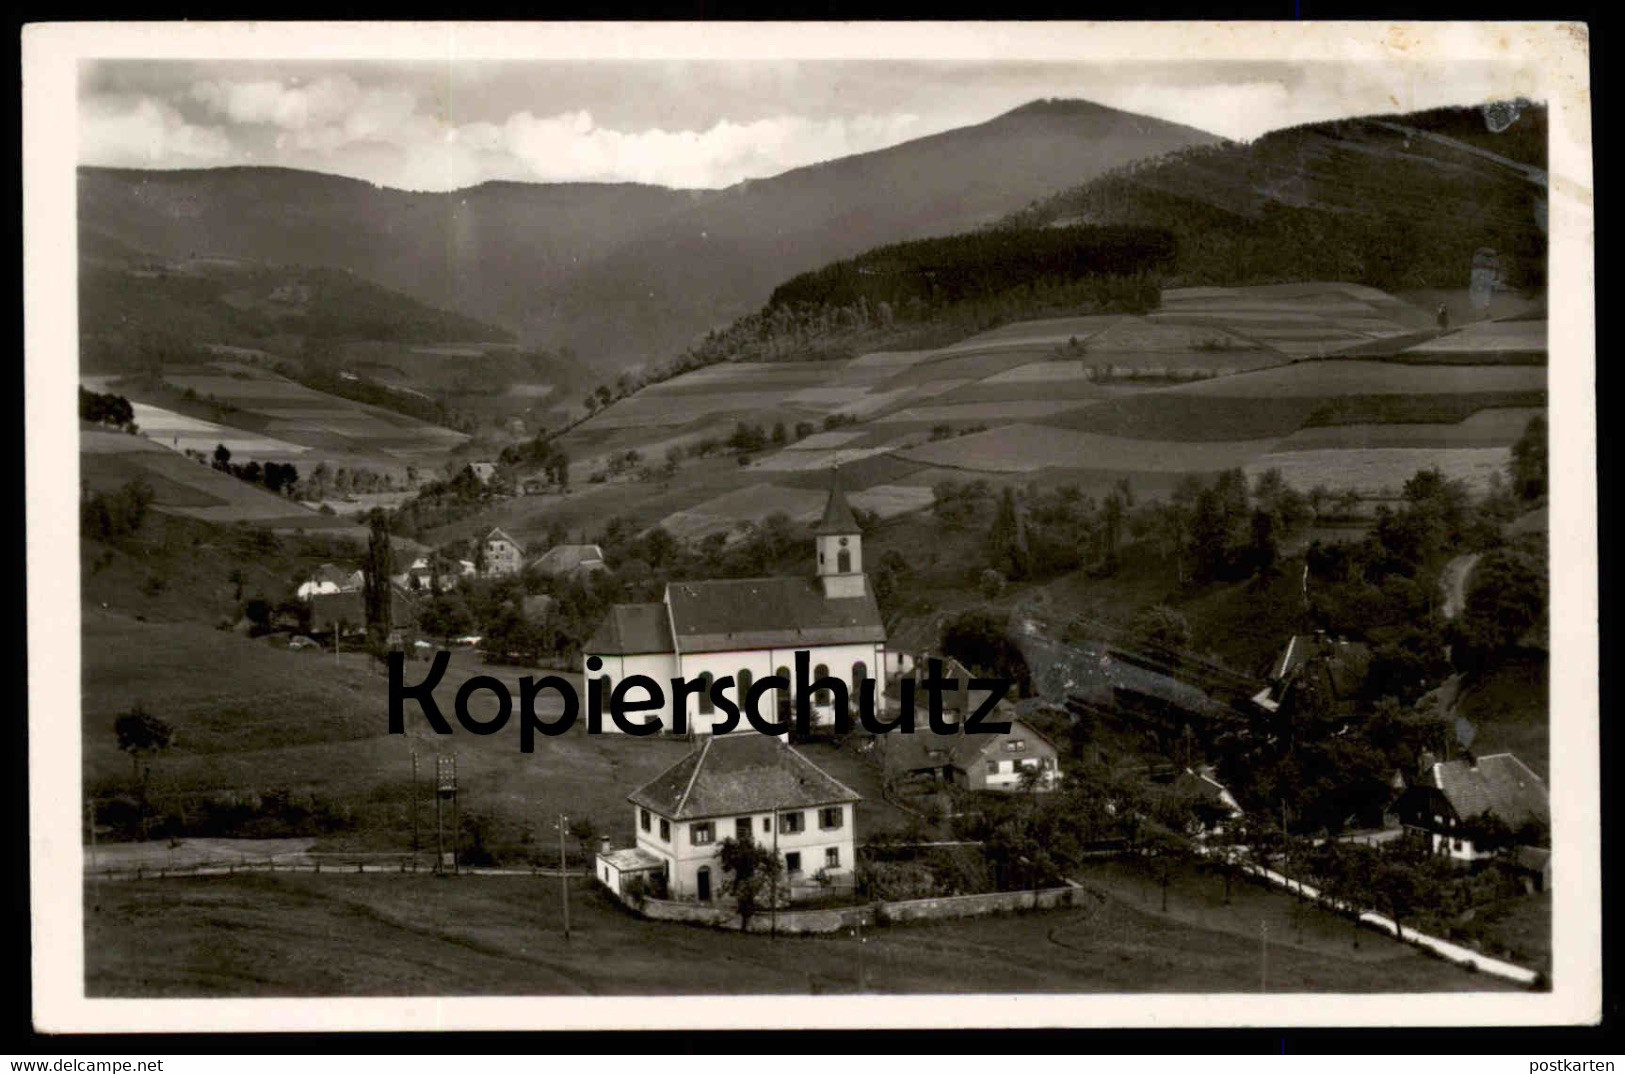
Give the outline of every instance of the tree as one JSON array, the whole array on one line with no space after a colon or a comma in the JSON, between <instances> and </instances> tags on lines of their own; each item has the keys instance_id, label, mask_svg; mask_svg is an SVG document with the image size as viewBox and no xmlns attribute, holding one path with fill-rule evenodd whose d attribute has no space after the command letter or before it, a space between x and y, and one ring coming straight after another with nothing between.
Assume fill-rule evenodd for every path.
<instances>
[{"instance_id":1,"label":"tree","mask_svg":"<svg viewBox=\"0 0 1625 1074\"><path fill-rule=\"evenodd\" d=\"M114 727L119 749L130 755L132 762L132 775L140 796L143 838L146 833L147 797L152 757L173 745L175 734L173 727L165 721L147 712L138 702L133 708L115 718Z\"/></svg>"},{"instance_id":2,"label":"tree","mask_svg":"<svg viewBox=\"0 0 1625 1074\"><path fill-rule=\"evenodd\" d=\"M746 925L763 899L775 887L782 870L782 862L772 850L750 839L740 840L729 838L720 843L720 862L726 878L721 891L736 898L742 923Z\"/></svg>"},{"instance_id":3,"label":"tree","mask_svg":"<svg viewBox=\"0 0 1625 1074\"><path fill-rule=\"evenodd\" d=\"M1023 517L1016 502L1013 489L1006 486L987 539L987 566L1002 573L1008 578L1019 579L1026 577L1029 564L1029 552Z\"/></svg>"},{"instance_id":4,"label":"tree","mask_svg":"<svg viewBox=\"0 0 1625 1074\"><path fill-rule=\"evenodd\" d=\"M1004 592L1006 581L1003 575L998 571L988 567L982 571L979 577L979 590L984 598L990 600L997 599Z\"/></svg>"},{"instance_id":5,"label":"tree","mask_svg":"<svg viewBox=\"0 0 1625 1074\"><path fill-rule=\"evenodd\" d=\"M1459 666L1468 666L1493 658L1514 648L1527 632L1544 621L1547 613L1547 576L1528 555L1509 549L1502 549L1485 555L1473 572L1462 611L1455 625L1458 640L1453 654Z\"/></svg>"},{"instance_id":6,"label":"tree","mask_svg":"<svg viewBox=\"0 0 1625 1074\"><path fill-rule=\"evenodd\" d=\"M229 467L232 454L230 450L223 444L218 444L213 454L213 464L215 469L229 472Z\"/></svg>"},{"instance_id":7,"label":"tree","mask_svg":"<svg viewBox=\"0 0 1625 1074\"><path fill-rule=\"evenodd\" d=\"M363 599L369 640L376 652L383 649L392 625L392 594L390 578L392 571L392 557L388 517L382 510L374 510L369 519L369 537L367 551L363 566Z\"/></svg>"},{"instance_id":8,"label":"tree","mask_svg":"<svg viewBox=\"0 0 1625 1074\"><path fill-rule=\"evenodd\" d=\"M1162 604L1158 604L1145 609L1134 619L1130 629L1138 642L1155 646L1178 649L1189 648L1192 640L1191 629L1187 620L1179 611Z\"/></svg>"},{"instance_id":9,"label":"tree","mask_svg":"<svg viewBox=\"0 0 1625 1074\"><path fill-rule=\"evenodd\" d=\"M1546 494L1548 479L1548 434L1546 418L1543 414L1538 414L1530 419L1522 435L1512 448L1508 468L1514 490L1518 496L1526 500L1538 499Z\"/></svg>"},{"instance_id":10,"label":"tree","mask_svg":"<svg viewBox=\"0 0 1625 1074\"><path fill-rule=\"evenodd\" d=\"M943 655L957 660L976 676L990 676L1012 680L1017 684L1019 696L1028 696L1031 692L1031 672L1019 646L1009 637L1003 621L988 610L975 609L962 613L947 624L943 632L942 643Z\"/></svg>"}]
</instances>

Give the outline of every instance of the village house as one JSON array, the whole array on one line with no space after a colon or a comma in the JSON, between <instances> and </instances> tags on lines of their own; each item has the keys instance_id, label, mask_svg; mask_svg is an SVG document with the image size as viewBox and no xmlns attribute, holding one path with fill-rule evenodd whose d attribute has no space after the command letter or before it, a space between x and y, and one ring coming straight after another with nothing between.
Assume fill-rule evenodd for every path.
<instances>
[{"instance_id":1,"label":"village house","mask_svg":"<svg viewBox=\"0 0 1625 1074\"><path fill-rule=\"evenodd\" d=\"M1030 789L1045 792L1058 788L1061 777L1060 754L1056 746L1004 706L990 718L1011 723L1010 731L993 735L958 732L948 735L932 733L926 727L923 707L919 713L916 733L877 735L873 749L881 754L882 763L890 774L912 781L917 789L927 791L939 786L950 785L974 791L1017 792ZM1022 774L1028 770L1037 774L1033 783L1024 787Z\"/></svg>"},{"instance_id":2,"label":"village house","mask_svg":"<svg viewBox=\"0 0 1625 1074\"><path fill-rule=\"evenodd\" d=\"M706 692L686 699L690 732L704 735L728 718L713 701L708 687L718 678L733 677L734 683L724 694L741 709L754 682L775 675L792 683L762 695L762 718L775 722L794 717L795 652L808 651L811 679L834 678L846 684L852 718L857 719L857 690L884 667L886 635L871 585L863 572L861 531L837 482L830 492L822 519L814 529L815 571L803 577L674 582L667 585L661 603L615 605L584 648L584 679L602 678L605 699L621 677L643 673L666 685L675 678L705 682ZM835 722L834 690L815 690L811 702L812 725L825 728ZM667 709L656 713L670 730L674 716L669 695ZM874 683L876 712L887 710L879 682ZM735 729L755 734L742 716ZM603 663L596 672L585 664L595 657ZM605 718L606 732L615 725Z\"/></svg>"},{"instance_id":3,"label":"village house","mask_svg":"<svg viewBox=\"0 0 1625 1074\"><path fill-rule=\"evenodd\" d=\"M861 797L779 738L753 734L711 737L682 760L627 797L633 808L635 847L598 853L595 872L611 890L624 895L626 882L641 874L665 898L711 902L720 896L726 879L720 860L720 845L727 839L755 841L774 850L783 865L784 894L791 899L810 896L833 886L850 886L855 866L855 806Z\"/></svg>"},{"instance_id":4,"label":"village house","mask_svg":"<svg viewBox=\"0 0 1625 1074\"><path fill-rule=\"evenodd\" d=\"M1214 766L1203 765L1197 768L1185 768L1169 786L1170 793L1191 801L1196 804L1204 835L1220 835L1230 826L1243 819L1244 811L1229 790L1217 779Z\"/></svg>"},{"instance_id":5,"label":"village house","mask_svg":"<svg viewBox=\"0 0 1625 1074\"><path fill-rule=\"evenodd\" d=\"M440 591L445 592L456 587L462 578L473 576L476 572L472 561L447 561L443 564L438 580L434 576L434 569L428 557L417 557L406 570L392 577L393 582L411 592L428 592L435 588L437 580Z\"/></svg>"},{"instance_id":6,"label":"village house","mask_svg":"<svg viewBox=\"0 0 1625 1074\"><path fill-rule=\"evenodd\" d=\"M470 463L469 468L475 477L483 484L489 484L498 472L496 464L486 461Z\"/></svg>"},{"instance_id":7,"label":"village house","mask_svg":"<svg viewBox=\"0 0 1625 1074\"><path fill-rule=\"evenodd\" d=\"M1544 830L1550 821L1548 789L1543 781L1519 759L1510 752L1434 763L1391 806L1408 832L1426 841L1433 851L1466 863L1493 855L1499 847L1483 845L1481 833L1486 818L1493 818L1512 836L1532 828Z\"/></svg>"},{"instance_id":8,"label":"village house","mask_svg":"<svg viewBox=\"0 0 1625 1074\"><path fill-rule=\"evenodd\" d=\"M1346 707L1352 704L1370 666L1370 648L1363 643L1331 638L1322 630L1313 634L1293 635L1271 666L1266 676L1267 685L1251 699L1268 713L1277 712L1295 686L1303 682L1318 690L1335 707Z\"/></svg>"},{"instance_id":9,"label":"village house","mask_svg":"<svg viewBox=\"0 0 1625 1074\"><path fill-rule=\"evenodd\" d=\"M596 544L575 544L571 545L557 545L549 549L546 553L532 561L531 568L548 577L571 579L577 578L608 569L601 548Z\"/></svg>"},{"instance_id":10,"label":"village house","mask_svg":"<svg viewBox=\"0 0 1625 1074\"><path fill-rule=\"evenodd\" d=\"M318 594L324 595L360 591L364 578L360 570L346 571L330 563L321 565L311 576L297 587L296 594L299 599L307 601Z\"/></svg>"},{"instance_id":11,"label":"village house","mask_svg":"<svg viewBox=\"0 0 1625 1074\"><path fill-rule=\"evenodd\" d=\"M494 528L484 539L483 546L485 574L492 576L503 576L516 575L524 568L524 548L519 542L499 528Z\"/></svg>"}]
</instances>

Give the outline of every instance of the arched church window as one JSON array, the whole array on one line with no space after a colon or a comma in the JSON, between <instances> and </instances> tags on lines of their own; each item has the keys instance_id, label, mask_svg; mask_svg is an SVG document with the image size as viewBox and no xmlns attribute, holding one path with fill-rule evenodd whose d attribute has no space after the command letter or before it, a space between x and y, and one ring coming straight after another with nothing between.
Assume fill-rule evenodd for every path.
<instances>
[{"instance_id":1,"label":"arched church window","mask_svg":"<svg viewBox=\"0 0 1625 1074\"><path fill-rule=\"evenodd\" d=\"M815 704L826 707L832 703L832 693L826 688L818 690L815 695ZM813 672L815 681L827 677L829 673L828 665L818 664Z\"/></svg>"},{"instance_id":2,"label":"arched church window","mask_svg":"<svg viewBox=\"0 0 1625 1074\"><path fill-rule=\"evenodd\" d=\"M703 689L699 699L699 713L704 714L710 714L714 712L714 705L710 692L714 676L708 671L699 676Z\"/></svg>"},{"instance_id":3,"label":"arched church window","mask_svg":"<svg viewBox=\"0 0 1625 1074\"><path fill-rule=\"evenodd\" d=\"M738 703L742 711L747 702L749 692L753 682L753 677L749 669L741 669L737 674Z\"/></svg>"}]
</instances>

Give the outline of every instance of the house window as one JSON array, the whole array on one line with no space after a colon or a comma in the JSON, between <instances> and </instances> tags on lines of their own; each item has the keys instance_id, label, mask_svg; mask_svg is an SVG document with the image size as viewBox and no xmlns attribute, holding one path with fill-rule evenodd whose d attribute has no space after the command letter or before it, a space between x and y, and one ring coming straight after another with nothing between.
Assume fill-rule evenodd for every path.
<instances>
[{"instance_id":1,"label":"house window","mask_svg":"<svg viewBox=\"0 0 1625 1074\"><path fill-rule=\"evenodd\" d=\"M825 866L828 868L840 868L840 852L838 847L831 847L826 849L825 854Z\"/></svg>"},{"instance_id":2,"label":"house window","mask_svg":"<svg viewBox=\"0 0 1625 1074\"><path fill-rule=\"evenodd\" d=\"M699 699L699 712L703 714L710 714L714 712L714 705L710 693L713 680L713 675L709 672L705 672L700 677L702 692Z\"/></svg>"},{"instance_id":3,"label":"house window","mask_svg":"<svg viewBox=\"0 0 1625 1074\"><path fill-rule=\"evenodd\" d=\"M781 814L780 819L780 832L787 834L793 834L800 833L803 829L804 816L800 811Z\"/></svg>"},{"instance_id":4,"label":"house window","mask_svg":"<svg viewBox=\"0 0 1625 1074\"><path fill-rule=\"evenodd\" d=\"M844 808L840 806L821 808L820 813L820 826L824 831L842 828Z\"/></svg>"},{"instance_id":5,"label":"house window","mask_svg":"<svg viewBox=\"0 0 1625 1074\"><path fill-rule=\"evenodd\" d=\"M612 691L612 679L606 675L600 677L601 691L598 699L597 714L601 718L607 715L609 701Z\"/></svg>"},{"instance_id":6,"label":"house window","mask_svg":"<svg viewBox=\"0 0 1625 1074\"><path fill-rule=\"evenodd\" d=\"M764 833L770 833L772 829L772 821L771 817L764 817L762 821L762 829Z\"/></svg>"},{"instance_id":7,"label":"house window","mask_svg":"<svg viewBox=\"0 0 1625 1074\"><path fill-rule=\"evenodd\" d=\"M865 662L859 661L853 664L852 669L851 698L855 700L861 698L864 682L867 677L867 668Z\"/></svg>"},{"instance_id":8,"label":"house window","mask_svg":"<svg viewBox=\"0 0 1625 1074\"><path fill-rule=\"evenodd\" d=\"M828 689L819 689L815 695L815 704L819 706L829 706L832 702L832 695ZM829 670L827 664L818 664L813 672L815 681L828 676Z\"/></svg>"},{"instance_id":9,"label":"house window","mask_svg":"<svg viewBox=\"0 0 1625 1074\"><path fill-rule=\"evenodd\" d=\"M714 825L710 822L691 824L691 845L707 845L714 842Z\"/></svg>"},{"instance_id":10,"label":"house window","mask_svg":"<svg viewBox=\"0 0 1625 1074\"><path fill-rule=\"evenodd\" d=\"M995 775L1000 772L1001 762L994 760L987 762L986 766L987 774L991 775Z\"/></svg>"},{"instance_id":11,"label":"house window","mask_svg":"<svg viewBox=\"0 0 1625 1074\"><path fill-rule=\"evenodd\" d=\"M1017 739L1006 742L1005 749L1008 752L1021 752L1025 751L1025 741L1021 739Z\"/></svg>"},{"instance_id":12,"label":"house window","mask_svg":"<svg viewBox=\"0 0 1625 1074\"><path fill-rule=\"evenodd\" d=\"M640 809L640 826L643 831L647 832L651 830L651 813L646 809Z\"/></svg>"},{"instance_id":13,"label":"house window","mask_svg":"<svg viewBox=\"0 0 1625 1074\"><path fill-rule=\"evenodd\" d=\"M666 818L661 818L659 826L659 831L661 840L670 842L671 838L670 822Z\"/></svg>"},{"instance_id":14,"label":"house window","mask_svg":"<svg viewBox=\"0 0 1625 1074\"><path fill-rule=\"evenodd\" d=\"M798 874L801 870L801 856L799 852L790 852L785 855L786 872L793 874Z\"/></svg>"},{"instance_id":15,"label":"house window","mask_svg":"<svg viewBox=\"0 0 1625 1074\"><path fill-rule=\"evenodd\" d=\"M735 835L737 840L741 842L749 842L752 838L752 820L748 817L737 819L735 823Z\"/></svg>"}]
</instances>

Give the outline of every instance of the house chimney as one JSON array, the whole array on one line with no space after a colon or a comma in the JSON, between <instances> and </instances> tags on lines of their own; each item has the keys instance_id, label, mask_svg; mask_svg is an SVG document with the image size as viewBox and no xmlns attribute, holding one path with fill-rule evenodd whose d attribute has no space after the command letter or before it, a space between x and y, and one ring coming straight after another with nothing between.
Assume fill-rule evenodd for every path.
<instances>
[{"instance_id":1,"label":"house chimney","mask_svg":"<svg viewBox=\"0 0 1625 1074\"><path fill-rule=\"evenodd\" d=\"M1418 770L1420 774L1426 774L1437 763L1437 759L1433 752L1429 750L1425 750L1419 755L1418 762Z\"/></svg>"},{"instance_id":2,"label":"house chimney","mask_svg":"<svg viewBox=\"0 0 1625 1074\"><path fill-rule=\"evenodd\" d=\"M599 854L604 855L608 855L612 849L611 839L607 836L601 836L599 842Z\"/></svg>"}]
</instances>

